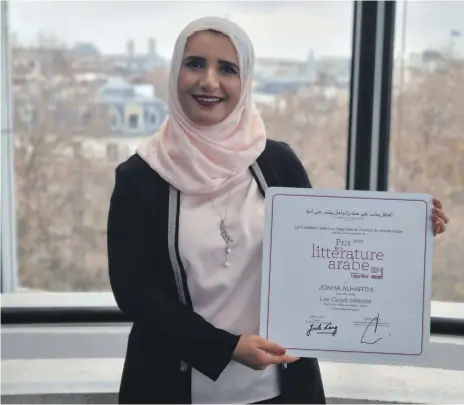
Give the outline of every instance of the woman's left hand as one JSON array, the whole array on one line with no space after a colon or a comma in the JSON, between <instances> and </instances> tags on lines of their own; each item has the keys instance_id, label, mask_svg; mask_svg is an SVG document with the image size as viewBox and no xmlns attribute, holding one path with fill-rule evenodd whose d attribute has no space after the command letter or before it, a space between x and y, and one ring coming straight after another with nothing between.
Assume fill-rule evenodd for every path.
<instances>
[{"instance_id":1,"label":"woman's left hand","mask_svg":"<svg viewBox=\"0 0 464 405\"><path fill-rule=\"evenodd\" d=\"M433 207L433 235L435 236L442 233L446 231L446 225L449 221L449 219L446 215L443 210L443 206L441 202L437 199L435 197L433 200L434 209Z\"/></svg>"}]
</instances>

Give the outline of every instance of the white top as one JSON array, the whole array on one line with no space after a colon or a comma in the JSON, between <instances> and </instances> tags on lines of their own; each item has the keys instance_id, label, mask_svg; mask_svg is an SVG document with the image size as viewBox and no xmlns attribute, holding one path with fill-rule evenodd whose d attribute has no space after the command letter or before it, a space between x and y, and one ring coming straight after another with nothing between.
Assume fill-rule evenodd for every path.
<instances>
[{"instance_id":1,"label":"white top","mask_svg":"<svg viewBox=\"0 0 464 405\"><path fill-rule=\"evenodd\" d=\"M259 326L262 251L264 218L264 200L250 172L246 171L229 186L210 195L193 195L181 194L179 226L179 248L181 259L187 275L187 282L194 310L215 326L235 334L259 334ZM196 370L192 369L192 403L252 403L275 397L280 394L277 366L270 366L262 371L255 371L232 360L215 383ZM226 245L220 234L220 221L228 209L226 225L235 242L230 245L231 251L228 257L229 267L224 266L226 255L225 249Z\"/></svg>"}]
</instances>

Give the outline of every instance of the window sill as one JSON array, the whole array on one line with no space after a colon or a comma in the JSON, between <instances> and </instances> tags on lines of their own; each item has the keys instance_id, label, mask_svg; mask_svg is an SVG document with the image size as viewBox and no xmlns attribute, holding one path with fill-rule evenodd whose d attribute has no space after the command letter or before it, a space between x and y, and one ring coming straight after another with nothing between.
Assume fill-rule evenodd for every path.
<instances>
[{"instance_id":1,"label":"window sill","mask_svg":"<svg viewBox=\"0 0 464 405\"><path fill-rule=\"evenodd\" d=\"M2 360L2 403L117 403L116 397L124 359L70 359L40 360ZM407 367L321 362L321 367L328 403L425 403L430 404L461 403L464 397L463 372L438 369Z\"/></svg>"}]
</instances>

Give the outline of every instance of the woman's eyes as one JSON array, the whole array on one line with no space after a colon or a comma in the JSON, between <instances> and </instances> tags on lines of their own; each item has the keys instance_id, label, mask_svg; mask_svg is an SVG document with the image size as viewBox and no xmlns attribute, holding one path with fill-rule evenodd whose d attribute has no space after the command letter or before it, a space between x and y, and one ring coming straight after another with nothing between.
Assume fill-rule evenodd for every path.
<instances>
[{"instance_id":1,"label":"woman's eyes","mask_svg":"<svg viewBox=\"0 0 464 405\"><path fill-rule=\"evenodd\" d=\"M224 64L221 68L224 73L229 74L237 74L237 72L235 68L231 66L225 65Z\"/></svg>"},{"instance_id":2,"label":"woman's eyes","mask_svg":"<svg viewBox=\"0 0 464 405\"><path fill-rule=\"evenodd\" d=\"M195 69L204 67L204 63L200 62L202 61L195 60L191 60L186 63L186 66L190 68L194 68Z\"/></svg>"},{"instance_id":3,"label":"woman's eyes","mask_svg":"<svg viewBox=\"0 0 464 405\"><path fill-rule=\"evenodd\" d=\"M236 68L227 64L221 64L219 68L220 72L225 73L223 74L233 75L238 73L236 69ZM206 63L202 61L196 60L191 60L186 63L186 66L192 69L201 69L205 67Z\"/></svg>"}]
</instances>

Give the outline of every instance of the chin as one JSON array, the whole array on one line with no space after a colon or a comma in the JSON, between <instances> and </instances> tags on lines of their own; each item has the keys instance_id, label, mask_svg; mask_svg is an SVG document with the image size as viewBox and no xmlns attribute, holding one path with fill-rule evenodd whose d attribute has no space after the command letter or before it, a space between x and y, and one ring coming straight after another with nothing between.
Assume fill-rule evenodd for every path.
<instances>
[{"instance_id":1,"label":"chin","mask_svg":"<svg viewBox=\"0 0 464 405\"><path fill-rule=\"evenodd\" d=\"M201 115L196 115L192 120L196 125L205 126L211 126L216 125L222 122L226 117L209 116Z\"/></svg>"},{"instance_id":2,"label":"chin","mask_svg":"<svg viewBox=\"0 0 464 405\"><path fill-rule=\"evenodd\" d=\"M208 120L201 120L203 121L199 122L199 125L208 126L213 126L218 124L222 122L224 120L210 119Z\"/></svg>"}]
</instances>

